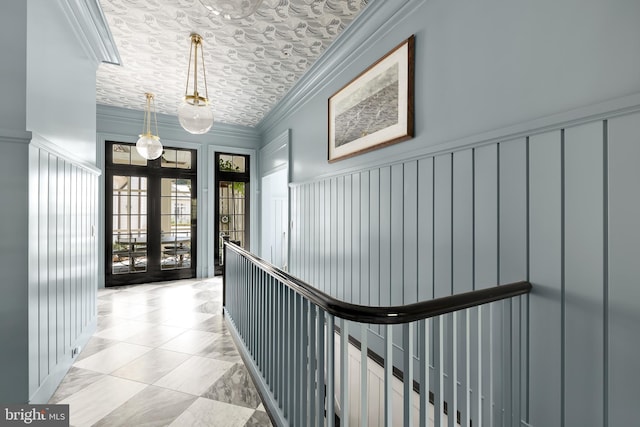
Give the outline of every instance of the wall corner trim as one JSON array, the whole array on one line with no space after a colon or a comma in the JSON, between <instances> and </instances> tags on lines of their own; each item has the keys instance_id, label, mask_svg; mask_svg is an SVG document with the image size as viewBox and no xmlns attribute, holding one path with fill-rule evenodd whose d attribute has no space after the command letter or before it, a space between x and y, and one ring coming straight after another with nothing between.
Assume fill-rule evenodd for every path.
<instances>
[{"instance_id":1,"label":"wall corner trim","mask_svg":"<svg viewBox=\"0 0 640 427\"><path fill-rule=\"evenodd\" d=\"M90 56L98 62L101 62L118 65L122 64L118 50L99 2L99 0L63 0L60 3L79 41Z\"/></svg>"}]
</instances>

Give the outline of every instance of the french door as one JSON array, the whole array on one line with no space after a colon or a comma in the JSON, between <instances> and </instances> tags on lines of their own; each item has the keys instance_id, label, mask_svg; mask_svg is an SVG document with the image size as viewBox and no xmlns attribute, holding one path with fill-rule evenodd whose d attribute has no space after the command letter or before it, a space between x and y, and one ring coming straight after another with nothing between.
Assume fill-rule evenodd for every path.
<instances>
[{"instance_id":1,"label":"french door","mask_svg":"<svg viewBox=\"0 0 640 427\"><path fill-rule=\"evenodd\" d=\"M152 282L195 277L196 261L196 187L196 150L165 148L161 157L154 160L147 160L139 156L133 144L107 142L105 168L105 192L106 196L105 235L105 286L111 286Z\"/></svg>"},{"instance_id":2,"label":"french door","mask_svg":"<svg viewBox=\"0 0 640 427\"><path fill-rule=\"evenodd\" d=\"M216 153L215 160L216 167L215 178L215 234L217 238L217 244L215 248L215 275L222 274L221 266L223 262L222 256L223 252L223 241L226 239L244 248L249 248L249 207L249 187L250 177L249 156L229 153Z\"/></svg>"}]
</instances>

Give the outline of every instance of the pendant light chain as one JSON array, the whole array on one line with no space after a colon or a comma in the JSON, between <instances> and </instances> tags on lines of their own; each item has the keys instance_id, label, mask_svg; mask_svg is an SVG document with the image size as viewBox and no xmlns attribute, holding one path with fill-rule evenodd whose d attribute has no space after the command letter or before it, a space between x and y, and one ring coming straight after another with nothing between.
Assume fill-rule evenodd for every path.
<instances>
[{"instance_id":1,"label":"pendant light chain","mask_svg":"<svg viewBox=\"0 0 640 427\"><path fill-rule=\"evenodd\" d=\"M201 50L200 48L201 55L201 59L203 74L205 89L205 97L208 103L209 96L208 98L208 89L206 77L206 73L204 57L204 50L201 44ZM200 40L200 45L201 43L201 38Z\"/></svg>"},{"instance_id":2,"label":"pendant light chain","mask_svg":"<svg viewBox=\"0 0 640 427\"><path fill-rule=\"evenodd\" d=\"M188 94L190 77L191 72L190 72L193 53L193 42L190 47L189 59L188 66L187 78L186 82L185 93L185 98Z\"/></svg>"}]
</instances>

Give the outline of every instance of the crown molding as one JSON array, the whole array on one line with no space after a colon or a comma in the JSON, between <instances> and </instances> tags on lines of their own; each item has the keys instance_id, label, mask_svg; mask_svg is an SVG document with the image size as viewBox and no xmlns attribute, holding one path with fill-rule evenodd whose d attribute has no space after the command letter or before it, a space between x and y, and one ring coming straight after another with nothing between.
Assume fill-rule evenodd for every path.
<instances>
[{"instance_id":1,"label":"crown molding","mask_svg":"<svg viewBox=\"0 0 640 427\"><path fill-rule=\"evenodd\" d=\"M109 64L121 65L121 59L118 50L99 2L99 0L62 0L60 3L79 41L87 53L98 62L111 63Z\"/></svg>"},{"instance_id":2,"label":"crown molding","mask_svg":"<svg viewBox=\"0 0 640 427\"><path fill-rule=\"evenodd\" d=\"M286 117L298 109L316 92L325 86L327 82L361 55L363 51L369 48L366 42L375 34L393 24L391 18L411 3L418 3L424 0L396 0L392 1L376 0L370 0L367 6L360 14L337 38L320 56L277 105L268 112L256 128L261 134L267 132Z\"/></svg>"}]
</instances>

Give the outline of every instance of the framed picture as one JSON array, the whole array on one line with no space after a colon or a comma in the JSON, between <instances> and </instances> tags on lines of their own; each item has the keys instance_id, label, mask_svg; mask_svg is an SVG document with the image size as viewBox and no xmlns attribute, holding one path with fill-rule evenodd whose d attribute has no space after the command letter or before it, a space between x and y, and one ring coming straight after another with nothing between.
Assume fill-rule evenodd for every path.
<instances>
[{"instance_id":1,"label":"framed picture","mask_svg":"<svg viewBox=\"0 0 640 427\"><path fill-rule=\"evenodd\" d=\"M414 36L412 35L329 98L328 103L328 161L333 162L402 141L413 137L414 69Z\"/></svg>"}]
</instances>

